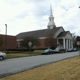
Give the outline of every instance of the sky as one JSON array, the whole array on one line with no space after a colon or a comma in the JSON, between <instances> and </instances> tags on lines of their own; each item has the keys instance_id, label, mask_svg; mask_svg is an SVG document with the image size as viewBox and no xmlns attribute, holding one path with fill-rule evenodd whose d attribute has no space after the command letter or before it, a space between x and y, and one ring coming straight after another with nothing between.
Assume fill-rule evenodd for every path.
<instances>
[{"instance_id":1,"label":"sky","mask_svg":"<svg viewBox=\"0 0 80 80\"><path fill-rule=\"evenodd\" d=\"M48 21L49 23L50 9L50 4L52 5L52 9L55 23L57 27L61 26L63 27L65 31L70 31L70 32L75 34L76 35L80 36L80 7L79 9L80 4L80 0L0 0L0 34L5 34L6 32L6 28L5 24L7 24L7 34L10 35L14 35L14 36L22 32L34 31L36 30L47 29Z\"/></svg>"}]
</instances>

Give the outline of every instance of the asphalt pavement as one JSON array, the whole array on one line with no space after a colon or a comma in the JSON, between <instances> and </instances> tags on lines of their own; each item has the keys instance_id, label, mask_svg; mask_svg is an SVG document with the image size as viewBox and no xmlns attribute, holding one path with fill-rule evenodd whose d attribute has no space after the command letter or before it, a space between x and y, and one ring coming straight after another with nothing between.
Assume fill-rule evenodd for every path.
<instances>
[{"instance_id":1,"label":"asphalt pavement","mask_svg":"<svg viewBox=\"0 0 80 80\"><path fill-rule=\"evenodd\" d=\"M4 61L0 61L0 78L11 75L17 73L24 71L26 71L37 67L52 63L58 61L69 58L76 56L80 55L79 54L78 50L77 52L73 52L61 53L57 54L45 55L41 55L26 57L17 58L2 60Z\"/></svg>"}]
</instances>

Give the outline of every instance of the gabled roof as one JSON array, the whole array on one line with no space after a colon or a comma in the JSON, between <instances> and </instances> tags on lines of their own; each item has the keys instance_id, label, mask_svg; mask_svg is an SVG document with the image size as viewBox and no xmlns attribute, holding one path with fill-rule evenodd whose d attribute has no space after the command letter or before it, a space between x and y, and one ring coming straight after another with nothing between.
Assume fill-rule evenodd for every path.
<instances>
[{"instance_id":1,"label":"gabled roof","mask_svg":"<svg viewBox=\"0 0 80 80\"><path fill-rule=\"evenodd\" d=\"M63 31L65 32L61 32L57 37L65 37L67 34L68 33L70 32L68 31Z\"/></svg>"},{"instance_id":2,"label":"gabled roof","mask_svg":"<svg viewBox=\"0 0 80 80\"><path fill-rule=\"evenodd\" d=\"M33 31L25 32L19 33L17 36L16 34L17 38L17 39L21 39L27 36L42 37L46 37L50 35L51 34L53 34L53 37L55 33L61 28L63 27L57 27L53 29L45 29Z\"/></svg>"}]
</instances>

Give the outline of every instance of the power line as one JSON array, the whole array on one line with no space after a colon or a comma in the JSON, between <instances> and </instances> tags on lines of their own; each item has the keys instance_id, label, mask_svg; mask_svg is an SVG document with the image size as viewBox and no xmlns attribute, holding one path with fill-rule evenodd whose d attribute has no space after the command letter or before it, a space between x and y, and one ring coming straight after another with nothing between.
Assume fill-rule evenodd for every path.
<instances>
[{"instance_id":1,"label":"power line","mask_svg":"<svg viewBox=\"0 0 80 80\"><path fill-rule=\"evenodd\" d=\"M63 16L67 14L69 14L73 12L78 11L76 10L69 12L56 17L55 18Z\"/></svg>"}]
</instances>

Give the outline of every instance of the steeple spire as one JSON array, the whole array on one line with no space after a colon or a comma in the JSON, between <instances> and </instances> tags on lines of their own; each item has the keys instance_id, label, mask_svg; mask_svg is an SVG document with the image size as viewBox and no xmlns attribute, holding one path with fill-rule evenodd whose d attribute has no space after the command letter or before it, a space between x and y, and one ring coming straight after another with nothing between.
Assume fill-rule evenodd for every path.
<instances>
[{"instance_id":1,"label":"steeple spire","mask_svg":"<svg viewBox=\"0 0 80 80\"><path fill-rule=\"evenodd\" d=\"M52 29L56 27L54 20L54 19L52 11L52 7L50 3L50 13L49 22L47 27L49 28L47 29Z\"/></svg>"},{"instance_id":2,"label":"steeple spire","mask_svg":"<svg viewBox=\"0 0 80 80\"><path fill-rule=\"evenodd\" d=\"M52 5L50 3L50 15L53 15L52 10Z\"/></svg>"}]
</instances>

